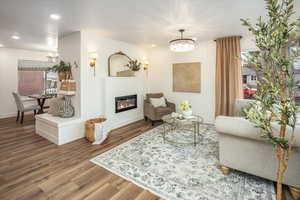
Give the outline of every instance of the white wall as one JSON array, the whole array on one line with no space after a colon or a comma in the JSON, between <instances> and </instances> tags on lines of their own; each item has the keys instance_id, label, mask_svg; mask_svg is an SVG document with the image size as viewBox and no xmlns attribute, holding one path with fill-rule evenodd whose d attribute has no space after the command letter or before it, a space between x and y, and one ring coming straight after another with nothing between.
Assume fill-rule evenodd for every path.
<instances>
[{"instance_id":1,"label":"white wall","mask_svg":"<svg viewBox=\"0 0 300 200\"><path fill-rule=\"evenodd\" d=\"M4 48L0 48L0 97L1 101L0 106L0 118L15 116L17 111L16 106L14 100L12 96L12 92L17 92L18 77L17 76L17 68L18 60L22 59L27 60L34 60L47 61L47 52L33 51L18 49Z\"/></svg>"},{"instance_id":2,"label":"white wall","mask_svg":"<svg viewBox=\"0 0 300 200\"><path fill-rule=\"evenodd\" d=\"M243 37L241 40L241 49L242 53L244 50L245 52L250 51L257 51L258 49L255 44L254 37L250 36L252 37Z\"/></svg>"},{"instance_id":3,"label":"white wall","mask_svg":"<svg viewBox=\"0 0 300 200\"><path fill-rule=\"evenodd\" d=\"M205 122L214 123L215 97L215 73L216 51L216 45L214 41L201 42L194 51L187 53L175 53L170 51L167 47L161 48L153 48L146 53L143 49L135 45L103 37L100 32L87 30L83 30L79 32L64 37L60 43L60 53L64 60L71 62L77 60L80 64L80 76L77 72L78 85L80 93L75 98L81 97L77 102L76 111L80 106L81 113L80 117L84 120L101 116L107 117L110 128L115 128L143 118L143 110L142 106L145 93L149 92L163 92L168 99L176 104L177 108L181 101L187 100L192 104L194 112L204 117ZM172 64L181 62L201 62L201 93L181 93L172 91ZM108 58L111 54L122 51L133 58L142 61L143 57L149 57L150 66L147 77L145 72L142 68L134 78L122 78L108 77ZM115 113L114 98L117 96L131 95L132 94L138 94L138 108L120 113ZM251 38L242 38L241 45L242 50L254 50L255 46ZM95 77L93 70L89 65L89 57L91 53L99 54L96 63L96 72Z\"/></svg>"},{"instance_id":4,"label":"white wall","mask_svg":"<svg viewBox=\"0 0 300 200\"><path fill-rule=\"evenodd\" d=\"M82 33L82 68L81 72L82 74L81 85L83 94L82 95L82 101L81 105L84 119L87 119L101 116L105 116L108 120L109 128L115 128L142 118L143 116L142 102L146 86L146 78L145 73L142 68L137 74L136 72L136 77L123 78L125 77L108 77L108 57L112 54L121 51L125 53L133 59L138 59L140 62L146 54L142 49L135 45L129 44L124 42L118 41L103 37L100 32L84 30ZM130 95L137 94L139 104L137 109L127 111L120 113L115 113L114 97L119 96ZM96 63L96 75L94 76L93 70L89 65L89 57L91 52L97 53L98 57Z\"/></svg>"},{"instance_id":5,"label":"white wall","mask_svg":"<svg viewBox=\"0 0 300 200\"><path fill-rule=\"evenodd\" d=\"M61 57L62 60L66 62L70 62L73 68L72 69L72 74L75 81L76 79L76 94L72 99L72 103L75 108L75 117L80 117L81 115L81 104L80 106L81 100L81 96L80 79L81 59L81 32L75 32L73 33L65 36L60 39L58 45L58 52ZM78 68L75 67L74 62L78 63Z\"/></svg>"},{"instance_id":6,"label":"white wall","mask_svg":"<svg viewBox=\"0 0 300 200\"><path fill-rule=\"evenodd\" d=\"M215 99L214 100L215 84L215 74L216 46L214 41L209 41L207 42L201 42L195 50L191 52L187 53L176 53L172 52L167 48L153 48L148 54L150 64L149 79L149 86L151 92L163 92L166 98L170 101L175 103L177 107L177 111L179 111L178 106L182 100L188 100L191 104L193 108L193 112L202 116L206 122L212 123L214 119ZM201 93L192 93L172 92L172 63L181 63L183 62L201 62Z\"/></svg>"},{"instance_id":7,"label":"white wall","mask_svg":"<svg viewBox=\"0 0 300 200\"><path fill-rule=\"evenodd\" d=\"M205 42L200 42L194 51L186 53L176 53L172 52L167 48L154 48L148 51L148 55L150 64L149 75L149 88L150 92L163 92L164 94L170 101L175 103L177 107L177 111L179 111L178 106L182 100L188 100L191 104L193 108L193 112L202 116L207 123L214 123L215 103L215 79L216 57L216 45L214 41L207 41ZM172 92L172 63L181 63L182 62L201 62L201 93L192 93ZM241 41L241 50L255 50L256 48L252 38L245 37Z\"/></svg>"},{"instance_id":8,"label":"white wall","mask_svg":"<svg viewBox=\"0 0 300 200\"><path fill-rule=\"evenodd\" d=\"M143 99L145 91L144 84L143 86L144 80L140 77L125 77L121 78L117 77L107 77L105 79L105 83L104 98L105 104L104 111L105 109L104 115L108 120L109 128L111 129L115 128L143 119ZM137 107L138 108L118 113L115 113L115 97L122 96L133 95L137 93Z\"/></svg>"}]
</instances>

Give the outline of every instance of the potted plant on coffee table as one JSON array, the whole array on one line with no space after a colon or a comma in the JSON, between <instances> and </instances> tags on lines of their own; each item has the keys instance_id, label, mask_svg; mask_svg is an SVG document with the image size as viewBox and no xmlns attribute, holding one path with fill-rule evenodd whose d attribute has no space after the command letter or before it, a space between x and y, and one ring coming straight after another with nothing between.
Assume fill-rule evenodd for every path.
<instances>
[{"instance_id":1,"label":"potted plant on coffee table","mask_svg":"<svg viewBox=\"0 0 300 200\"><path fill-rule=\"evenodd\" d=\"M191 107L192 108L188 101L182 101L181 105L180 103L180 108L182 111L183 116L186 118L190 117L192 115L192 111Z\"/></svg>"}]
</instances>

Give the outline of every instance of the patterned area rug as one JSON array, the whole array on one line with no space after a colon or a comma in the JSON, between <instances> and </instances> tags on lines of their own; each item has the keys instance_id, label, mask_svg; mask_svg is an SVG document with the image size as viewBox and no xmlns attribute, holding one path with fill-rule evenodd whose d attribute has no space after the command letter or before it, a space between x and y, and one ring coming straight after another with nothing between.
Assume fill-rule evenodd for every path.
<instances>
[{"instance_id":1,"label":"patterned area rug","mask_svg":"<svg viewBox=\"0 0 300 200\"><path fill-rule=\"evenodd\" d=\"M274 186L272 182L250 175L236 171L232 171L229 176L224 176L218 168L218 136L212 125L202 125L201 129L202 131L200 142L195 148L193 145L176 145L166 142L164 143L162 135L163 130L162 126L155 128L133 139L94 158L90 161L112 172L165 199L174 200L266 200L275 199ZM188 138L189 136L179 131L174 131L174 137L178 139L181 137Z\"/></svg>"}]
</instances>

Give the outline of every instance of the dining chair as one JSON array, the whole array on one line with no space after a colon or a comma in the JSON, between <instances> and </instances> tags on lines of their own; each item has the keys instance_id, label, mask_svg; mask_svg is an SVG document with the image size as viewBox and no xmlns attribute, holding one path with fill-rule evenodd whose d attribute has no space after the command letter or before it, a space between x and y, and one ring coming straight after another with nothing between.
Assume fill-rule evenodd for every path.
<instances>
[{"instance_id":1,"label":"dining chair","mask_svg":"<svg viewBox=\"0 0 300 200\"><path fill-rule=\"evenodd\" d=\"M17 112L17 117L16 121L18 122L21 114L21 118L20 122L22 125L24 117L24 112L33 111L35 116L36 112L36 111L40 109L40 107L37 103L35 99L25 98L27 99L22 99L20 95L14 92L12 93L17 107L18 113Z\"/></svg>"}]
</instances>

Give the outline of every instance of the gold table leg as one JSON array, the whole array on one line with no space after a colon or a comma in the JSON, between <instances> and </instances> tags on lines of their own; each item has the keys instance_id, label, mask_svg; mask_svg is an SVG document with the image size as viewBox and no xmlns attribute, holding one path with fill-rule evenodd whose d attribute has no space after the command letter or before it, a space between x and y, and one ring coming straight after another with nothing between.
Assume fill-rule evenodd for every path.
<instances>
[{"instance_id":1,"label":"gold table leg","mask_svg":"<svg viewBox=\"0 0 300 200\"><path fill-rule=\"evenodd\" d=\"M289 186L290 191L294 200L300 200L300 189L298 188L294 188L296 187Z\"/></svg>"},{"instance_id":2,"label":"gold table leg","mask_svg":"<svg viewBox=\"0 0 300 200\"><path fill-rule=\"evenodd\" d=\"M224 175L228 175L230 172L230 168L223 166L220 167L221 170Z\"/></svg>"},{"instance_id":3,"label":"gold table leg","mask_svg":"<svg viewBox=\"0 0 300 200\"><path fill-rule=\"evenodd\" d=\"M164 131L163 132L163 141L165 144L165 140L166 130L166 126L167 126L164 122L163 127Z\"/></svg>"},{"instance_id":4,"label":"gold table leg","mask_svg":"<svg viewBox=\"0 0 300 200\"><path fill-rule=\"evenodd\" d=\"M194 146L196 146L196 142L197 138L196 139L197 129L196 124L194 124Z\"/></svg>"}]
</instances>

